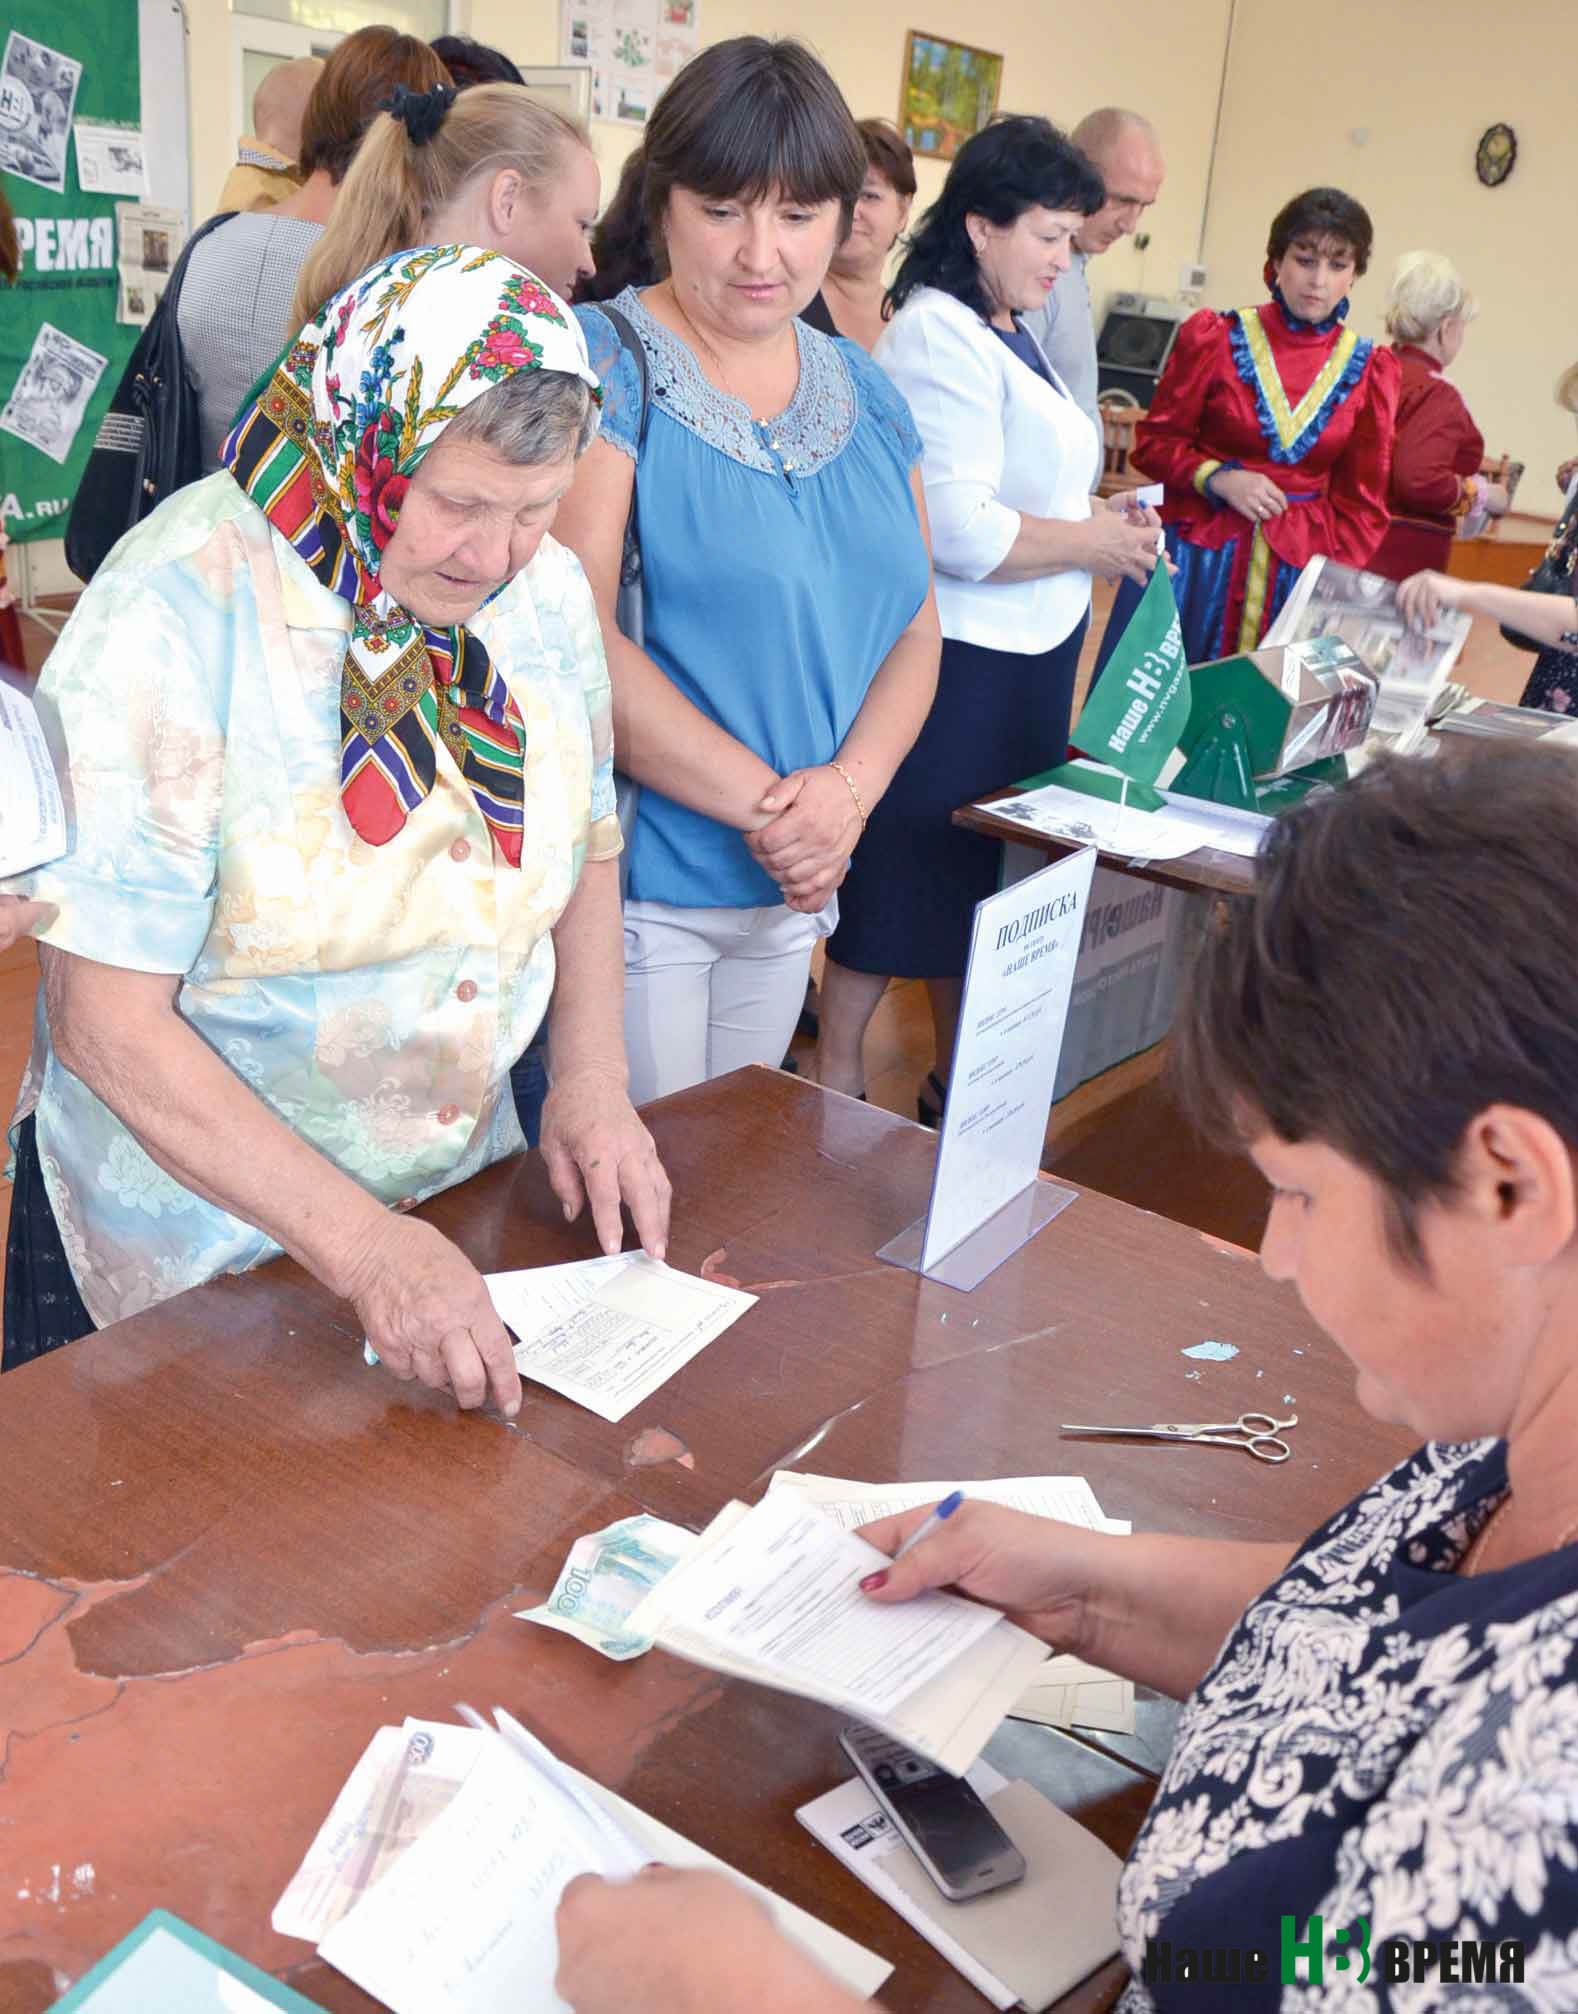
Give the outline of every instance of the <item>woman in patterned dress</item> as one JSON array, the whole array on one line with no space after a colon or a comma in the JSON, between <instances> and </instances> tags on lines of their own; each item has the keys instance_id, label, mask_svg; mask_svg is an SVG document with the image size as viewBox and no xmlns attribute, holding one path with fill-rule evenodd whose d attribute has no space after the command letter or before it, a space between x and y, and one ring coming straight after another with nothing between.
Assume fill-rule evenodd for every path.
<instances>
[{"instance_id":1,"label":"woman in patterned dress","mask_svg":"<svg viewBox=\"0 0 1578 2014\"><path fill-rule=\"evenodd\" d=\"M594 426L601 387L570 309L520 266L492 250L452 245L399 254L363 275L309 322L228 438L222 470L171 498L125 537L82 596L40 677L37 702L70 808L69 853L6 888L55 910L40 923L42 1002L11 1133L15 1182L5 1280L4 1369L211 1278L287 1251L346 1300L389 1371L515 1413L521 1398L509 1338L470 1259L407 1208L522 1147L507 1071L548 1011L556 1077L543 1117L542 1150L567 1216L590 1200L605 1250L620 1248L622 1200L658 1257L666 1241L668 1183L627 1096L620 1030L617 854L608 681L590 592L576 560L547 533Z\"/></svg>"},{"instance_id":2,"label":"woman in patterned dress","mask_svg":"<svg viewBox=\"0 0 1578 2014\"><path fill-rule=\"evenodd\" d=\"M1207 943L1175 1036L1185 1097L1198 1119L1244 1143L1273 1188L1262 1265L1290 1282L1355 1371L1358 1405L1424 1443L1299 1545L1159 1535L1113 1537L974 1502L864 1586L883 1603L947 1585L1006 1611L1053 1646L1185 1700L1170 1758L1119 1885L1118 1926L1134 2010L1436 2007L1468 1941L1501 1982L1465 2006L1568 2008L1578 1975L1578 1313L1578 946L1570 926L1578 878L1578 758L1558 747L1482 744L1457 763L1381 762L1352 785L1277 822L1252 899L1232 907ZM705 2005L710 2014L851 2014L859 2003L815 1978L736 1892L706 1877L663 1874L622 1886L578 1882L561 1905L561 1993L582 2014ZM1397 1948L1430 1944L1438 1960L1419 1986L1393 1988ZM924 1512L868 1525L864 1536L891 1553ZM1237 1955L1232 1985L1202 1986L1199 1953ZM1282 1975L1286 1921L1312 1951Z\"/></svg>"}]
</instances>

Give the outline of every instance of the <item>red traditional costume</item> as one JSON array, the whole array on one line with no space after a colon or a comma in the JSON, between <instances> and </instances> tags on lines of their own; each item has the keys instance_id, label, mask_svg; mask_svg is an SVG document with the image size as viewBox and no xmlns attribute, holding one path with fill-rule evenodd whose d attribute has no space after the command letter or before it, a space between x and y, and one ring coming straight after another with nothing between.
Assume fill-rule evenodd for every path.
<instances>
[{"instance_id":1,"label":"red traditional costume","mask_svg":"<svg viewBox=\"0 0 1578 2014\"><path fill-rule=\"evenodd\" d=\"M1409 344L1395 346L1401 377L1389 495L1392 522L1384 540L1370 563L1372 570L1399 582L1424 569L1446 570L1455 528L1473 500L1473 479L1484 460L1484 441L1457 389L1444 378L1440 361L1428 352Z\"/></svg>"},{"instance_id":2,"label":"red traditional costume","mask_svg":"<svg viewBox=\"0 0 1578 2014\"><path fill-rule=\"evenodd\" d=\"M1259 307L1228 311L1200 310L1183 325L1148 412L1137 427L1133 463L1166 486L1163 514L1188 660L1197 664L1255 646L1271 624L1304 564L1318 553L1355 567L1367 565L1388 529L1387 487L1399 377L1397 357L1343 326L1339 313L1318 324L1299 323L1274 299ZM1289 499L1287 509L1257 525L1208 493L1204 485L1214 473L1236 468L1270 477Z\"/></svg>"}]
</instances>

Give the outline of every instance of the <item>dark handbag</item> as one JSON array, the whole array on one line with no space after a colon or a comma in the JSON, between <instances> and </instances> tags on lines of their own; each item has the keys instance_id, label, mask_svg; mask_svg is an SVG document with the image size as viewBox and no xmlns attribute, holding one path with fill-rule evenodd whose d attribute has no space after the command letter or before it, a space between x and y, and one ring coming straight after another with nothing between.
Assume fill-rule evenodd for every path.
<instances>
[{"instance_id":1,"label":"dark handbag","mask_svg":"<svg viewBox=\"0 0 1578 2014\"><path fill-rule=\"evenodd\" d=\"M1578 565L1578 489L1574 489L1568 500L1544 555L1523 586L1523 592L1573 597L1578 586L1574 576ZM1513 647L1537 653L1549 648L1505 623L1499 626L1503 637Z\"/></svg>"},{"instance_id":2,"label":"dark handbag","mask_svg":"<svg viewBox=\"0 0 1578 2014\"><path fill-rule=\"evenodd\" d=\"M161 501L202 474L200 422L196 392L185 363L178 327L179 296L188 260L203 237L238 213L227 211L209 220L190 238L177 261L164 292L134 350L95 438L71 507L65 542L67 562L79 579L89 582L117 541Z\"/></svg>"},{"instance_id":3,"label":"dark handbag","mask_svg":"<svg viewBox=\"0 0 1578 2014\"><path fill-rule=\"evenodd\" d=\"M641 414L637 443L637 477L634 483L624 533L615 618L621 634L640 647L644 647L644 610L636 490L640 457L646 445L651 399L650 372L645 351L631 323L622 312L603 302L600 307L625 349L635 360L641 387ZM630 849L640 791L640 785L617 768L615 772L616 802L624 849L620 856L620 897L628 895Z\"/></svg>"}]
</instances>

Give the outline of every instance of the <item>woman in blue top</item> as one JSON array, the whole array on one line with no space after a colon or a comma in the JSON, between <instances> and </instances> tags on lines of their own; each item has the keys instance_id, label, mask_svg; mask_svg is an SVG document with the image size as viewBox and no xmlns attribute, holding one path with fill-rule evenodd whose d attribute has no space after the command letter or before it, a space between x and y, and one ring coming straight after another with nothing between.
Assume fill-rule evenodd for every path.
<instances>
[{"instance_id":1,"label":"woman in blue top","mask_svg":"<svg viewBox=\"0 0 1578 2014\"><path fill-rule=\"evenodd\" d=\"M645 209L662 280L603 307L578 309L605 393L601 431L560 511L557 533L580 556L597 597L610 657L619 768L641 786L631 841L626 921L626 1031L637 1103L751 1062L779 1062L801 1009L812 943L836 921L835 893L870 814L920 729L933 697L940 644L918 467L921 445L902 399L859 347L798 323L848 225L866 173L865 147L836 85L799 44L747 36L702 51L665 92L647 129ZM620 635L615 621L624 527L634 507L641 548L643 647Z\"/></svg>"}]
</instances>

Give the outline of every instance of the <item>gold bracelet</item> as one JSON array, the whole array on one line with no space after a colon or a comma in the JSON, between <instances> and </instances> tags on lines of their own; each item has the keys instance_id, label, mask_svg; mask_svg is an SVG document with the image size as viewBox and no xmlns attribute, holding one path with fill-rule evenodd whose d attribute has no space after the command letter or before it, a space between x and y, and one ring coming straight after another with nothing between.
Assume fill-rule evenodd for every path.
<instances>
[{"instance_id":1,"label":"gold bracelet","mask_svg":"<svg viewBox=\"0 0 1578 2014\"><path fill-rule=\"evenodd\" d=\"M838 760L832 760L826 764L844 780L854 802L863 833L867 826L867 813L858 787L847 769Z\"/></svg>"}]
</instances>

